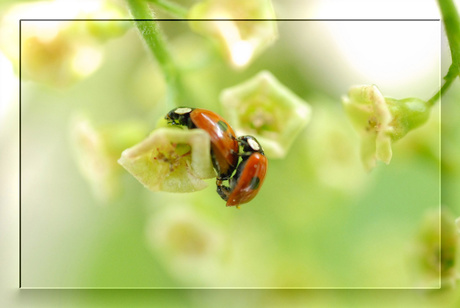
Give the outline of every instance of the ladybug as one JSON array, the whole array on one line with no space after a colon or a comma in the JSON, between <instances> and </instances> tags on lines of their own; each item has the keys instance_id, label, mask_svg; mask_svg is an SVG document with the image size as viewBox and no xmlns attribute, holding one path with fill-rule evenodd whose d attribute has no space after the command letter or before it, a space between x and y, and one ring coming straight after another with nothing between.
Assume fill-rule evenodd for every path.
<instances>
[{"instance_id":1,"label":"ladybug","mask_svg":"<svg viewBox=\"0 0 460 308\"><path fill-rule=\"evenodd\" d=\"M239 209L239 205L251 201L258 193L264 181L268 165L268 161L259 142L253 136L242 136L238 138L238 144L242 147L242 151L239 155L243 158L238 166L235 175L229 179L229 187L223 185L222 181L217 180L217 192L223 200L227 201L226 206L237 206Z\"/></svg>"},{"instance_id":2,"label":"ladybug","mask_svg":"<svg viewBox=\"0 0 460 308\"><path fill-rule=\"evenodd\" d=\"M204 109L185 107L179 107L170 111L164 118L171 124L185 126L190 129L199 128L204 130L210 135L211 143L211 153L213 165L217 173L217 180L220 181L229 179L236 168L238 163L238 158L239 145L235 133L229 124L219 115L211 111Z\"/></svg>"}]
</instances>

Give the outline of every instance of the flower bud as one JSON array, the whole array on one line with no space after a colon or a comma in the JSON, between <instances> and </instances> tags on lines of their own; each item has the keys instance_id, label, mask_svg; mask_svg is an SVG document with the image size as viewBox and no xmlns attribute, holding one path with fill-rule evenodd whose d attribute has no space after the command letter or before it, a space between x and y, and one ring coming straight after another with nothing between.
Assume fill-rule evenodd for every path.
<instances>
[{"instance_id":1,"label":"flower bud","mask_svg":"<svg viewBox=\"0 0 460 308\"><path fill-rule=\"evenodd\" d=\"M392 122L390 124L393 129L391 136L393 141L397 141L406 135L410 131L424 124L428 120L430 112L430 108L425 101L417 98L409 98L398 100L390 98L385 98L385 100L388 105L393 118Z\"/></svg>"}]
</instances>

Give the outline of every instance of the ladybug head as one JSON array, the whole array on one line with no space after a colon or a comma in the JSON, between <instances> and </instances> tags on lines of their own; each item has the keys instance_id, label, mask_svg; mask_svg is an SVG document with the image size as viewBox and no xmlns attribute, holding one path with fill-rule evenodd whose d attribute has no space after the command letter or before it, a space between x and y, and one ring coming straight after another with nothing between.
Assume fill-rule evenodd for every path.
<instances>
[{"instance_id":1,"label":"ladybug head","mask_svg":"<svg viewBox=\"0 0 460 308\"><path fill-rule=\"evenodd\" d=\"M249 135L245 135L238 138L238 142L240 146L241 146L244 153L251 153L256 152L260 153L264 155L264 152L262 147L255 137Z\"/></svg>"},{"instance_id":2,"label":"ladybug head","mask_svg":"<svg viewBox=\"0 0 460 308\"><path fill-rule=\"evenodd\" d=\"M171 124L183 125L187 125L189 121L190 117L190 114L193 110L193 108L187 107L180 107L170 110L165 117L166 120Z\"/></svg>"}]
</instances>

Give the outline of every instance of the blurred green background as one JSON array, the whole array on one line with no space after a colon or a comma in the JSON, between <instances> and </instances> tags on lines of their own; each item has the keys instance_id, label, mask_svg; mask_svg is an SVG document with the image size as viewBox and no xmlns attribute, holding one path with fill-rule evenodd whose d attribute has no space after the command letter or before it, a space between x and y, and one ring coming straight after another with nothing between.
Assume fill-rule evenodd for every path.
<instances>
[{"instance_id":1,"label":"blurred green background","mask_svg":"<svg viewBox=\"0 0 460 308\"><path fill-rule=\"evenodd\" d=\"M359 139L342 110L341 99L351 85L376 83L386 96L429 98L437 91L450 60L440 21L391 22L387 21L277 21L279 38L244 70L233 69L222 57L208 39L192 32L186 22L159 22L173 55L182 66L187 105L205 108L225 114L218 100L221 90L247 80L262 70L267 70L312 107L312 120L297 138L286 158L270 160L267 178L258 196L239 210L228 208L216 193L212 179L207 189L191 194L152 193L116 164L121 151L144 138L170 108L165 103L165 82L157 63L145 47L136 28L130 21L64 22L46 27L64 29L56 46L43 46L26 40L46 22L22 21L23 57L21 92L21 282L23 288L246 288L426 288L439 286L438 273L420 265L425 257L420 233L428 216L436 214L442 203L454 218L458 216L460 195L457 190L459 179L458 147L459 132L454 115L459 111L460 89L458 80L443 98L442 119L439 102L433 109L429 122L394 144L391 165L380 164L370 173L365 172L359 159ZM154 295L157 302L173 305L214 306L216 302L267 305L288 301L293 306L301 306L304 299L322 307L363 305L380 295L398 306L451 305L458 303L458 287L442 291L394 291L398 298L372 290L363 293L326 290L321 292L281 291L228 291L187 291L175 296L168 292L149 293L133 290L131 294L139 304L147 304ZM43 291L22 290L9 300L24 305L43 302L42 297L67 296L80 306L108 299L113 306L126 304L122 298L125 292ZM9 127L19 114L13 92L1 110L1 148L14 147L18 134ZM17 90L17 63L2 35L2 93ZM18 169L13 163L18 153L7 151L1 163L2 170ZM4 3L2 7L2 31L9 27L6 21L13 3ZM296 6L274 2L275 12L280 15ZM18 180L6 172L1 175L2 188ZM5 192L5 200L14 202L17 189ZM68 60L64 55L80 53L83 60ZM120 1L119 18L130 17ZM47 48L54 48L53 61L40 55L49 55ZM18 210L14 206L1 209L6 215ZM431 227L435 235L440 226L437 219ZM320 5L313 6L320 17Z\"/></svg>"}]
</instances>

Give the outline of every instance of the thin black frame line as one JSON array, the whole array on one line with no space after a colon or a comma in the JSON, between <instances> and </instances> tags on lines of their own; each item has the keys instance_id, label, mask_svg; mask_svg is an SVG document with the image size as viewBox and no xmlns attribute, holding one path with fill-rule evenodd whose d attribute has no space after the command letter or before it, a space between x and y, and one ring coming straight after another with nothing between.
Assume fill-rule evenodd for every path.
<instances>
[{"instance_id":1,"label":"thin black frame line","mask_svg":"<svg viewBox=\"0 0 460 308\"><path fill-rule=\"evenodd\" d=\"M22 35L22 21L441 21L441 19L19 19L19 100L18 108L19 128L19 194L18 198L19 202L19 288L22 289L22 206L21 198L22 194L21 185L22 180L21 176L22 174L21 149L21 129L22 125L21 116L21 92L22 94L21 83L22 77L21 73ZM418 289L412 287L408 288L390 287L386 289ZM360 287L356 288L345 287L342 289L368 289L365 287ZM187 288L170 288L166 287L165 289L189 289ZM123 287L119 289L140 289L138 288L130 288ZM163 289L162 288L150 287L146 289ZM315 289L317 288L304 288L302 287L298 289ZM99 288L102 289L117 289L115 288ZM440 189L441 187L441 176L440 178ZM329 289L320 287L318 289ZM203 289L201 288L190 288L193 289ZM68 288L71 289L80 289L78 288ZM257 289L265 289L263 288L254 288ZM42 288L46 290L50 288ZM62 290L66 288L58 288ZM440 234L440 240L442 235Z\"/></svg>"},{"instance_id":2,"label":"thin black frame line","mask_svg":"<svg viewBox=\"0 0 460 308\"><path fill-rule=\"evenodd\" d=\"M22 81L21 72L21 65L22 43L22 20L19 20L19 107L19 113L18 115L19 119L18 123L19 127L19 174L19 199L18 197L19 203L19 288L22 288L22 249L21 251L22 243L22 231L21 233L22 227L22 210L21 195L22 197L21 184L22 180L21 177L22 171L21 166L21 155L22 151L21 144L21 114L21 79Z\"/></svg>"},{"instance_id":3,"label":"thin black frame line","mask_svg":"<svg viewBox=\"0 0 460 308\"><path fill-rule=\"evenodd\" d=\"M178 18L166 19L162 18L154 19L129 19L124 18L120 19L22 19L19 21L284 21L290 22L307 21L314 22L318 21L322 22L323 21L379 21L429 21L440 21L440 18L434 19L299 19L287 19L283 18L265 19L250 19L252 18L244 19L233 18L227 19L197 19L193 18L189 19Z\"/></svg>"}]
</instances>

